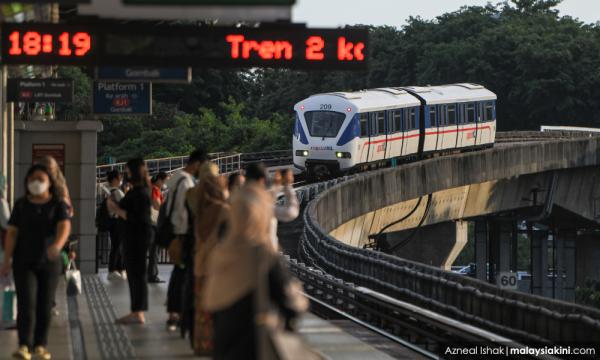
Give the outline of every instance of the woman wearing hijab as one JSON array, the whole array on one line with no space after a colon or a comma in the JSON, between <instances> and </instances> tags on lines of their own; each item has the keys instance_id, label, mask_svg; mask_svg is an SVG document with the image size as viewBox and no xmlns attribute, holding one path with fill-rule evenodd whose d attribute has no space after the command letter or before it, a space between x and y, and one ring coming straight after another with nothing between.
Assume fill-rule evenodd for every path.
<instances>
[{"instance_id":1,"label":"woman wearing hijab","mask_svg":"<svg viewBox=\"0 0 600 360\"><path fill-rule=\"evenodd\" d=\"M126 164L128 177L132 187L118 204L111 199L106 201L110 211L125 220L125 237L123 243L125 265L130 292L131 306L131 312L116 321L121 324L145 324L145 313L148 309L147 254L152 232L150 183L147 169L143 159L132 159Z\"/></svg>"},{"instance_id":2,"label":"woman wearing hijab","mask_svg":"<svg viewBox=\"0 0 600 360\"><path fill-rule=\"evenodd\" d=\"M293 305L289 295L292 291L289 286L293 283L287 270L283 265L270 240L270 229L273 212L273 200L271 195L258 184L247 184L232 195L228 230L222 241L215 246L208 259L206 283L202 295L204 309L211 313L214 331L214 345L213 358L218 360L225 359L257 359L261 358L257 344L258 338L256 319L259 318L257 297L265 287L260 284L268 284L268 295L263 293L279 314L284 315L287 325L307 303Z\"/></svg>"},{"instance_id":3,"label":"woman wearing hijab","mask_svg":"<svg viewBox=\"0 0 600 360\"><path fill-rule=\"evenodd\" d=\"M37 359L50 359L51 355L46 348L51 317L51 308L61 269L60 252L67 240L71 226L67 205L57 193L57 187L48 169L40 164L35 164L28 170L25 180L26 195L17 201L9 220L3 266L0 270L0 276L8 275L12 263L17 299L17 322L19 349L13 354L13 358L29 360L32 356L29 350L33 350Z\"/></svg>"},{"instance_id":4,"label":"woman wearing hijab","mask_svg":"<svg viewBox=\"0 0 600 360\"><path fill-rule=\"evenodd\" d=\"M193 344L195 354L201 356L212 356L213 345L212 338L212 323L210 315L205 311L201 301L201 296L203 292L207 274L207 262L225 227L229 211L229 206L226 199L224 178L215 175L216 171L212 171L199 182L196 193L197 200L194 215L195 248L194 261L194 271L195 281L194 285L195 303L195 318L193 335L194 339Z\"/></svg>"}]
</instances>

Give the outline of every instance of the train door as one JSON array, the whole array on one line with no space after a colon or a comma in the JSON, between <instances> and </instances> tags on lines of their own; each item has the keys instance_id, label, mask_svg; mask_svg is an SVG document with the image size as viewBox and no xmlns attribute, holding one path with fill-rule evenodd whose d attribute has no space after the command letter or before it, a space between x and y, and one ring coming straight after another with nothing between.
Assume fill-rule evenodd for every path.
<instances>
[{"instance_id":1,"label":"train door","mask_svg":"<svg viewBox=\"0 0 600 360\"><path fill-rule=\"evenodd\" d=\"M474 146L480 145L482 140L482 127L484 126L483 121L484 123L483 114L483 103L481 102L477 102L476 105L476 116L475 133Z\"/></svg>"},{"instance_id":2,"label":"train door","mask_svg":"<svg viewBox=\"0 0 600 360\"><path fill-rule=\"evenodd\" d=\"M369 146L369 155L368 162L379 160L383 158L385 151L385 118L384 111L379 111L370 113L369 122L370 135Z\"/></svg>"},{"instance_id":3,"label":"train door","mask_svg":"<svg viewBox=\"0 0 600 360\"><path fill-rule=\"evenodd\" d=\"M457 105L458 112L458 116L457 123L455 128L456 140L455 145L457 149L463 146L464 129L468 126L468 122L466 114L466 104L462 103Z\"/></svg>"},{"instance_id":4,"label":"train door","mask_svg":"<svg viewBox=\"0 0 600 360\"><path fill-rule=\"evenodd\" d=\"M407 155L417 154L419 145L420 137L420 132L418 115L417 108L412 107L405 109L404 125L406 130L405 135L405 141L406 145L405 149Z\"/></svg>"},{"instance_id":5,"label":"train door","mask_svg":"<svg viewBox=\"0 0 600 360\"><path fill-rule=\"evenodd\" d=\"M477 108L476 103L473 102L465 104L465 116L467 121L464 125L462 131L462 138L461 147L470 147L474 146L476 142L477 132Z\"/></svg>"},{"instance_id":6,"label":"train door","mask_svg":"<svg viewBox=\"0 0 600 360\"><path fill-rule=\"evenodd\" d=\"M438 130L436 119L436 110L435 105L424 106L424 113L425 129L424 136L425 138L423 151L426 153L431 152L437 150Z\"/></svg>"},{"instance_id":7,"label":"train door","mask_svg":"<svg viewBox=\"0 0 600 360\"><path fill-rule=\"evenodd\" d=\"M398 157L402 155L402 144L403 140L402 121L402 111L403 110L399 109L389 111L387 123L388 127L387 157L391 158Z\"/></svg>"},{"instance_id":8,"label":"train door","mask_svg":"<svg viewBox=\"0 0 600 360\"><path fill-rule=\"evenodd\" d=\"M359 115L360 135L360 140L359 144L360 144L358 151L358 162L363 163L368 161L370 144L369 146L370 139L369 122L369 113L362 113Z\"/></svg>"}]
</instances>

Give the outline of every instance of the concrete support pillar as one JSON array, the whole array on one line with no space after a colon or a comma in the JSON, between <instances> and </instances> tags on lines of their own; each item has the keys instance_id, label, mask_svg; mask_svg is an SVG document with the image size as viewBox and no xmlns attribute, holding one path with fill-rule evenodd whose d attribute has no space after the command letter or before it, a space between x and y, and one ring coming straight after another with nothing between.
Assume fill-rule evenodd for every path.
<instances>
[{"instance_id":1,"label":"concrete support pillar","mask_svg":"<svg viewBox=\"0 0 600 360\"><path fill-rule=\"evenodd\" d=\"M511 256L512 252L511 250L512 236L511 232L507 230L506 224L502 224L502 225L498 227L499 234L499 238L498 251L499 249L498 260L499 258L497 272L503 272L510 271L511 263Z\"/></svg>"},{"instance_id":2,"label":"concrete support pillar","mask_svg":"<svg viewBox=\"0 0 600 360\"><path fill-rule=\"evenodd\" d=\"M555 271L554 298L563 300L572 301L574 300L575 275L575 242L576 232L572 230L558 230L554 237L555 245Z\"/></svg>"},{"instance_id":3,"label":"concrete support pillar","mask_svg":"<svg viewBox=\"0 0 600 360\"><path fill-rule=\"evenodd\" d=\"M460 221L458 222L447 222L429 226L425 226L415 231L414 229L386 234L385 238L381 241L380 246L384 252L392 253L407 259L435 266L439 266L444 269L449 270L454 261L465 245L467 241L468 232L467 229L468 223Z\"/></svg>"},{"instance_id":4,"label":"concrete support pillar","mask_svg":"<svg viewBox=\"0 0 600 360\"><path fill-rule=\"evenodd\" d=\"M576 278L575 276L576 286L584 286L586 280L588 279L600 281L600 234L589 233L577 237L576 244Z\"/></svg>"},{"instance_id":5,"label":"concrete support pillar","mask_svg":"<svg viewBox=\"0 0 600 360\"><path fill-rule=\"evenodd\" d=\"M540 231L532 231L531 248L532 263L531 276L531 282L532 280L531 289L533 294L544 296L548 296L550 295L548 287L547 275L548 263L548 240L547 242L548 233Z\"/></svg>"},{"instance_id":6,"label":"concrete support pillar","mask_svg":"<svg viewBox=\"0 0 600 360\"><path fill-rule=\"evenodd\" d=\"M15 155L16 159L15 178L15 188L16 198L24 195L23 179L35 156L46 155L51 155L64 165L64 172L70 192L75 214L72 220L71 238L78 241L78 258L80 270L84 273L94 273L96 269L96 245L95 210L97 133L102 130L101 123L94 121L81 121L77 122L57 121L44 122L38 121L15 122Z\"/></svg>"},{"instance_id":7,"label":"concrete support pillar","mask_svg":"<svg viewBox=\"0 0 600 360\"><path fill-rule=\"evenodd\" d=\"M488 245L488 228L486 220L477 220L474 222L475 228L475 251L476 273L476 279L487 281Z\"/></svg>"}]
</instances>

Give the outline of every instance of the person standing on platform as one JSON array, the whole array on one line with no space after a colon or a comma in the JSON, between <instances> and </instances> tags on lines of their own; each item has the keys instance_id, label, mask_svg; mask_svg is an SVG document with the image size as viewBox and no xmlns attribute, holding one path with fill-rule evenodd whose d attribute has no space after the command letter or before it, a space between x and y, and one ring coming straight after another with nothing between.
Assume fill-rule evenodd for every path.
<instances>
[{"instance_id":1,"label":"person standing on platform","mask_svg":"<svg viewBox=\"0 0 600 360\"><path fill-rule=\"evenodd\" d=\"M158 247L155 240L156 228L159 210L164 201L163 190L162 191L168 177L167 173L163 172L159 172L153 179L152 184L152 215L153 233L152 240L149 252L148 277L148 283L160 283L165 282L159 278L158 265Z\"/></svg>"},{"instance_id":2,"label":"person standing on platform","mask_svg":"<svg viewBox=\"0 0 600 360\"><path fill-rule=\"evenodd\" d=\"M0 276L8 276L12 264L17 298L17 323L19 348L12 356L19 359L31 359L31 348L38 359L50 359L51 355L47 349L47 345L52 305L61 269L60 252L67 242L71 227L69 211L67 205L58 194L58 189L48 169L40 164L35 164L28 170L25 180L26 195L16 202L9 222L3 264L0 270Z\"/></svg>"},{"instance_id":3,"label":"person standing on platform","mask_svg":"<svg viewBox=\"0 0 600 360\"><path fill-rule=\"evenodd\" d=\"M181 248L184 248L183 244L193 244L194 239L193 228L190 226L191 220L186 204L186 198L187 192L195 186L195 177L197 180L201 168L208 160L208 155L204 149L198 149L191 153L187 163L183 169L172 176L167 182L167 186L169 193L164 205L168 209L172 209L168 215L173 226L173 230L175 237L172 241L182 245ZM173 270L169 281L167 297L167 310L168 314L167 327L168 331L175 331L179 323L181 315L183 303L183 290L186 271L183 259L175 259L177 263L174 264ZM191 252L188 256L192 256Z\"/></svg>"},{"instance_id":4,"label":"person standing on platform","mask_svg":"<svg viewBox=\"0 0 600 360\"><path fill-rule=\"evenodd\" d=\"M283 172L283 176L279 170L274 173L273 183L269 190L274 202L274 210L270 228L271 240L275 249L279 251L279 244L277 234L278 221L289 222L298 217L299 213L299 202L292 186L294 179L293 173L290 168ZM246 184L256 184L264 188L267 186L267 171L265 166L261 163L250 165L246 170ZM284 202L280 204L275 203L277 196L281 192L283 192L284 198Z\"/></svg>"},{"instance_id":5,"label":"person standing on platform","mask_svg":"<svg viewBox=\"0 0 600 360\"><path fill-rule=\"evenodd\" d=\"M123 256L122 241L123 234L119 227L120 226L119 222L118 215L109 211L110 218L109 223L110 249L107 280L122 279L126 276ZM115 203L119 203L125 195L121 189L122 181L122 176L118 170L111 170L107 175L107 180L109 184L109 198L113 200Z\"/></svg>"},{"instance_id":6,"label":"person standing on platform","mask_svg":"<svg viewBox=\"0 0 600 360\"><path fill-rule=\"evenodd\" d=\"M282 315L288 328L292 325L291 320L307 308L306 299L299 301L291 298L302 288L291 276L273 246L270 233L271 221L273 214L273 200L271 195L257 183L248 183L232 195L228 229L222 241L215 245L208 257L206 268L206 278L201 296L204 310L209 312L213 321L214 337L213 360L245 359L249 360L265 358L259 353L258 341L257 322L268 317L259 306L259 299L265 299L275 311L273 313Z\"/></svg>"},{"instance_id":7,"label":"person standing on platform","mask_svg":"<svg viewBox=\"0 0 600 360\"><path fill-rule=\"evenodd\" d=\"M116 321L120 324L145 324L144 312L148 310L147 256L152 231L151 214L151 204L150 181L144 159L139 158L128 161L126 165L129 180L132 187L125 195L119 204L110 199L107 202L110 210L121 218L125 220L125 236L123 243L125 265L130 292L131 306L131 312Z\"/></svg>"},{"instance_id":8,"label":"person standing on platform","mask_svg":"<svg viewBox=\"0 0 600 360\"><path fill-rule=\"evenodd\" d=\"M10 208L8 203L6 199L4 190L0 190L0 249L4 249L5 237L8 226L8 222L10 218Z\"/></svg>"}]
</instances>

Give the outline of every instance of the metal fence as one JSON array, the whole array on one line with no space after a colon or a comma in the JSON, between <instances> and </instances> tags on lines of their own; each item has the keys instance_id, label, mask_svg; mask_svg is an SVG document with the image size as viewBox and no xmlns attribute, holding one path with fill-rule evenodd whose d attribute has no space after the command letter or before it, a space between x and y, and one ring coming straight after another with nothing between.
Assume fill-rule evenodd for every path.
<instances>
[{"instance_id":1,"label":"metal fence","mask_svg":"<svg viewBox=\"0 0 600 360\"><path fill-rule=\"evenodd\" d=\"M108 266L111 247L109 233L107 232L99 232L96 236L96 273L101 268ZM158 252L158 265L166 264L170 264L170 261L167 250L159 247Z\"/></svg>"},{"instance_id":2,"label":"metal fence","mask_svg":"<svg viewBox=\"0 0 600 360\"><path fill-rule=\"evenodd\" d=\"M146 164L148 168L150 175L155 175L160 172L172 173L183 168L187 162L189 156L181 156L146 160ZM241 153L229 153L221 152L219 153L213 153L209 154L210 160L219 166L220 173L227 174L239 171L242 167ZM96 173L97 183L102 183L106 181L106 177L108 172L113 170L117 170L124 173L126 164L124 161L120 163L101 165L97 166Z\"/></svg>"}]
</instances>

